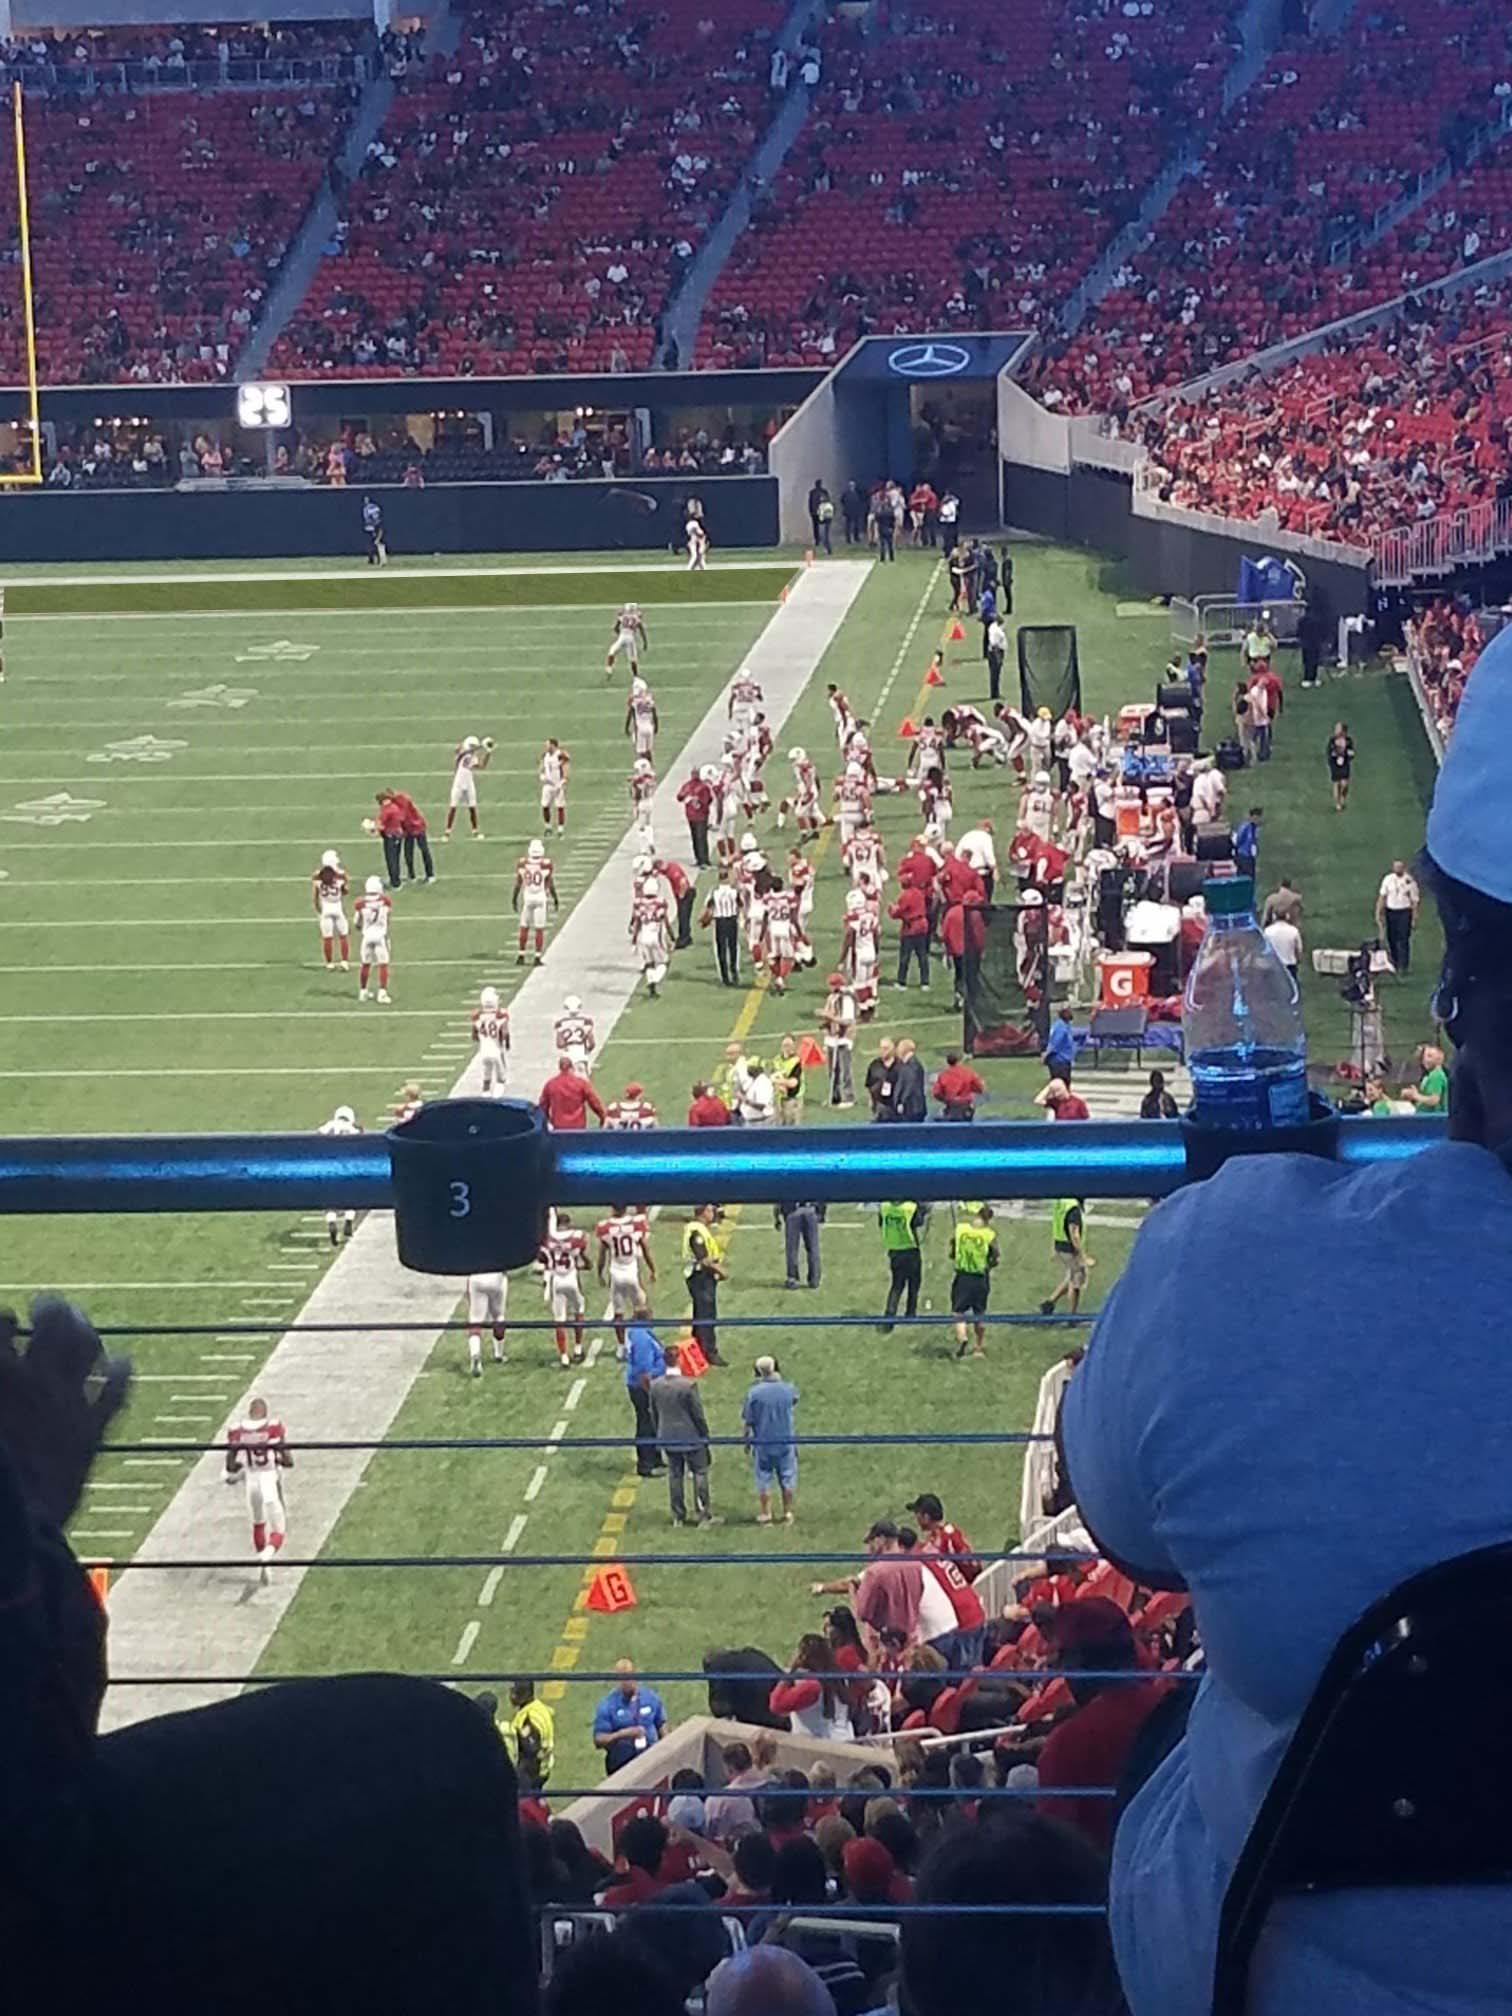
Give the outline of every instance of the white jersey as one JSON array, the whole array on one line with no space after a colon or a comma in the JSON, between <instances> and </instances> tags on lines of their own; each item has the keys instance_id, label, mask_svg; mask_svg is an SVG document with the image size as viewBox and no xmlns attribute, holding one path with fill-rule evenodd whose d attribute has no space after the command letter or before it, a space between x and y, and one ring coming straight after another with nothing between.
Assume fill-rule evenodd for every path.
<instances>
[{"instance_id":1,"label":"white jersey","mask_svg":"<svg viewBox=\"0 0 1512 2016\"><path fill-rule=\"evenodd\" d=\"M392 905L390 899L384 894L365 895L355 905L355 916L364 946L388 943Z\"/></svg>"},{"instance_id":2,"label":"white jersey","mask_svg":"<svg viewBox=\"0 0 1512 2016\"><path fill-rule=\"evenodd\" d=\"M477 1328L486 1324L497 1328L503 1325L507 1304L507 1281L502 1271L470 1275L467 1284L468 1315L470 1324Z\"/></svg>"},{"instance_id":3,"label":"white jersey","mask_svg":"<svg viewBox=\"0 0 1512 2016\"><path fill-rule=\"evenodd\" d=\"M797 809L806 813L817 811L819 807L820 789L817 767L811 759L806 758L801 762L793 764L795 783L795 797Z\"/></svg>"},{"instance_id":4,"label":"white jersey","mask_svg":"<svg viewBox=\"0 0 1512 2016\"><path fill-rule=\"evenodd\" d=\"M508 1011L502 1008L476 1010L472 1017L472 1034L481 1054L497 1061L510 1046L509 1019Z\"/></svg>"},{"instance_id":5,"label":"white jersey","mask_svg":"<svg viewBox=\"0 0 1512 2016\"><path fill-rule=\"evenodd\" d=\"M334 1116L318 1128L318 1134L327 1137L348 1137L361 1134L363 1130L357 1122Z\"/></svg>"},{"instance_id":6,"label":"white jersey","mask_svg":"<svg viewBox=\"0 0 1512 2016\"><path fill-rule=\"evenodd\" d=\"M575 1070L585 1074L595 1045L595 1033L592 1018L582 1014L565 1013L556 1019L553 1030L554 1043L558 1053L567 1055Z\"/></svg>"},{"instance_id":7,"label":"white jersey","mask_svg":"<svg viewBox=\"0 0 1512 2016\"><path fill-rule=\"evenodd\" d=\"M649 1238L649 1221L643 1213L633 1212L608 1217L597 1225L596 1237L607 1253L610 1277L639 1283L641 1258L645 1252Z\"/></svg>"}]
</instances>

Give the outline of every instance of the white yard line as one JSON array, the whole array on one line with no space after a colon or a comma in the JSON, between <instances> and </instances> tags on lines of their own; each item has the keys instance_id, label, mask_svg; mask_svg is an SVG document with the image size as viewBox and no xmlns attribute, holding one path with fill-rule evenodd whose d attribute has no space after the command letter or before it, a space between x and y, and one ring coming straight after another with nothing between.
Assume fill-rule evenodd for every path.
<instances>
[{"instance_id":1,"label":"white yard line","mask_svg":"<svg viewBox=\"0 0 1512 2016\"><path fill-rule=\"evenodd\" d=\"M457 1666L465 1665L482 1627L476 1618L464 1626L452 1659L452 1665Z\"/></svg>"},{"instance_id":2,"label":"white yard line","mask_svg":"<svg viewBox=\"0 0 1512 2016\"><path fill-rule=\"evenodd\" d=\"M620 573L677 575L687 572L684 560L625 556L597 560L585 555L581 563L489 564L472 567L408 565L399 557L391 573L381 576L366 566L250 571L203 570L196 572L144 573L134 569L120 576L7 575L7 588L95 587L117 579L135 586L142 583L205 586L252 583L301 584L402 579L470 581L509 577L574 577L602 573L609 584ZM718 565L722 574L790 566L796 571L797 563L778 557L743 558L721 555ZM348 603L339 613L345 617L435 614L434 610L376 608L366 612ZM481 616L507 615L521 608L516 603L497 610L468 605L470 612ZM678 602L665 606L695 613L701 605ZM613 586L606 587L605 608L616 607ZM268 613L243 607L239 612L244 620ZM714 612L734 605L722 600L707 606ZM586 608L565 610L565 615L598 613ZM166 613L160 620L179 620Z\"/></svg>"},{"instance_id":3,"label":"white yard line","mask_svg":"<svg viewBox=\"0 0 1512 2016\"><path fill-rule=\"evenodd\" d=\"M533 1503L547 1480L549 1473L545 1465L539 1465L534 1471L525 1489L523 1495L525 1503Z\"/></svg>"},{"instance_id":4,"label":"white yard line","mask_svg":"<svg viewBox=\"0 0 1512 2016\"><path fill-rule=\"evenodd\" d=\"M362 1335L362 1377L311 1334L286 1333L258 1374L257 1387L276 1407L294 1438L379 1442L386 1435L457 1305L458 1284L406 1272L397 1264L391 1215L373 1211L322 1277L296 1320L348 1323ZM177 1575L134 1569L111 1596L112 1669L139 1678L252 1673L302 1583L305 1570L283 1569L256 1603L247 1603L246 1520L239 1494L223 1489L221 1459L209 1452L197 1461L142 1545L141 1557L214 1559L226 1565ZM512 1002L515 1082L538 1085L553 1068L552 1019L564 991L578 992L605 1042L641 979L623 924L625 891L640 841L622 825L612 853L554 938L544 967L531 970ZM744 658L765 688L772 732L779 733L868 578L870 562L837 561L804 572ZM291 1492L292 1540L302 1555L320 1552L368 1465L368 1451L333 1451L299 1473ZM687 830L675 789L690 767L714 760L722 746L728 710L721 690L681 754L668 765L654 807L662 846L683 853ZM235 1688L212 1684L110 1690L102 1718L107 1728L222 1697ZM481 1070L471 1062L455 1090L476 1094ZM406 1319L434 1326L406 1333L384 1327ZM250 1393L229 1413L238 1417Z\"/></svg>"}]
</instances>

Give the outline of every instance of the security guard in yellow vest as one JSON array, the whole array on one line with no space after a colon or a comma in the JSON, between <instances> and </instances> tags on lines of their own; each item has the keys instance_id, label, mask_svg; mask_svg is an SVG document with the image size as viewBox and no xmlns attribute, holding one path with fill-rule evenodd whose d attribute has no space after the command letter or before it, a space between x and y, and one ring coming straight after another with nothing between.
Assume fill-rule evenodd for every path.
<instances>
[{"instance_id":1,"label":"security guard in yellow vest","mask_svg":"<svg viewBox=\"0 0 1512 2016\"><path fill-rule=\"evenodd\" d=\"M543 1702L536 1700L532 1681L521 1679L511 1683L511 1712L498 1718L499 1733L515 1765L521 1788L527 1790L544 1790L554 1765L555 1720L553 1711Z\"/></svg>"},{"instance_id":2,"label":"security guard in yellow vest","mask_svg":"<svg viewBox=\"0 0 1512 2016\"><path fill-rule=\"evenodd\" d=\"M711 1204L699 1205L683 1232L682 1253L691 1306L690 1328L710 1364L724 1364L717 1345L717 1284L724 1276L720 1245L713 1230L717 1208Z\"/></svg>"},{"instance_id":3,"label":"security guard in yellow vest","mask_svg":"<svg viewBox=\"0 0 1512 2016\"><path fill-rule=\"evenodd\" d=\"M889 1263L890 1279L884 1318L879 1327L883 1335L892 1332L900 1301L904 1301L904 1314L910 1318L916 1316L922 1276L921 1234L926 1220L928 1207L908 1200L881 1203L878 1215L883 1247Z\"/></svg>"},{"instance_id":4,"label":"security guard in yellow vest","mask_svg":"<svg viewBox=\"0 0 1512 2016\"><path fill-rule=\"evenodd\" d=\"M999 1248L990 1206L981 1203L962 1207L962 1215L953 1229L952 1256L955 1271L951 1291L951 1309L956 1318L957 1359L965 1357L974 1332L973 1357L985 1357L985 1322L991 1270L999 1263Z\"/></svg>"}]
</instances>

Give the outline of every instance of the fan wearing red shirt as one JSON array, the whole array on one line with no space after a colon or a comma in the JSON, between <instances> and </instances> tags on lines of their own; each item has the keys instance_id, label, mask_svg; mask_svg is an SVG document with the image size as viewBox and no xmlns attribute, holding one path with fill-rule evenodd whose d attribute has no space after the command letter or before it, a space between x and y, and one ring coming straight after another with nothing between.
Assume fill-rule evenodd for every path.
<instances>
[{"instance_id":1,"label":"fan wearing red shirt","mask_svg":"<svg viewBox=\"0 0 1512 2016\"><path fill-rule=\"evenodd\" d=\"M605 1108L590 1081L573 1070L569 1057L563 1055L558 1058L558 1070L543 1086L538 1102L550 1127L566 1131L587 1129L587 1111L592 1110L602 1125L606 1116Z\"/></svg>"},{"instance_id":2,"label":"fan wearing red shirt","mask_svg":"<svg viewBox=\"0 0 1512 2016\"><path fill-rule=\"evenodd\" d=\"M976 1099L984 1095L986 1088L978 1073L962 1062L959 1051L951 1050L946 1053L946 1064L935 1080L932 1096L941 1103L943 1120L953 1122L974 1121Z\"/></svg>"},{"instance_id":3,"label":"fan wearing red shirt","mask_svg":"<svg viewBox=\"0 0 1512 2016\"><path fill-rule=\"evenodd\" d=\"M731 1113L724 1100L717 1096L706 1083L696 1083L692 1089L692 1099L687 1116L687 1124L691 1127L727 1126L731 1124Z\"/></svg>"},{"instance_id":4,"label":"fan wearing red shirt","mask_svg":"<svg viewBox=\"0 0 1512 2016\"><path fill-rule=\"evenodd\" d=\"M410 880L415 880L415 855L417 846L422 859L425 882L432 882L436 879L433 859L429 845L427 820L408 793L390 791L388 795L391 803L399 809L402 821L403 849L406 874Z\"/></svg>"},{"instance_id":5,"label":"fan wearing red shirt","mask_svg":"<svg viewBox=\"0 0 1512 2016\"><path fill-rule=\"evenodd\" d=\"M1047 1110L1054 1121L1084 1121L1090 1119L1090 1110L1084 1100L1069 1089L1064 1080L1052 1078L1035 1098L1035 1105Z\"/></svg>"},{"instance_id":6,"label":"fan wearing red shirt","mask_svg":"<svg viewBox=\"0 0 1512 2016\"><path fill-rule=\"evenodd\" d=\"M899 923L899 955L896 985L901 989L906 987L910 962L917 963L921 987L929 986L929 949L931 930L927 895L919 888L906 886L900 889L897 899L889 906L888 915Z\"/></svg>"},{"instance_id":7,"label":"fan wearing red shirt","mask_svg":"<svg viewBox=\"0 0 1512 2016\"><path fill-rule=\"evenodd\" d=\"M1077 1830L1104 1856L1111 1850L1116 1814L1114 1800L1054 1797L1058 1790L1118 1785L1143 1725L1167 1693L1171 1683L1157 1678L1107 1681L1072 1680L1066 1683L1078 1707L1052 1731L1038 1757L1040 1812ZM1132 1625L1117 1605L1103 1597L1083 1597L1058 1610L1050 1627L1060 1668L1138 1672L1137 1652Z\"/></svg>"},{"instance_id":8,"label":"fan wearing red shirt","mask_svg":"<svg viewBox=\"0 0 1512 2016\"><path fill-rule=\"evenodd\" d=\"M974 1582L982 1571L982 1564L963 1531L944 1517L942 1501L933 1493L922 1493L907 1505L907 1509L915 1515L923 1534L926 1547L931 1551L950 1555L968 1582Z\"/></svg>"}]
</instances>

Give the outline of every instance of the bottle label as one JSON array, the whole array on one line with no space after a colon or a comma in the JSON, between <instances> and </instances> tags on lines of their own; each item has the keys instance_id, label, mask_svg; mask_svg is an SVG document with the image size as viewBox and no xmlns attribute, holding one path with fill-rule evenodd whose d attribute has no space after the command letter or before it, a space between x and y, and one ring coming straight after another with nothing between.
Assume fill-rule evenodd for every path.
<instances>
[{"instance_id":1,"label":"bottle label","mask_svg":"<svg viewBox=\"0 0 1512 2016\"><path fill-rule=\"evenodd\" d=\"M1306 1125L1310 1116L1309 1095L1304 1071L1272 1079L1267 1088L1270 1125L1277 1127L1292 1127Z\"/></svg>"}]
</instances>

